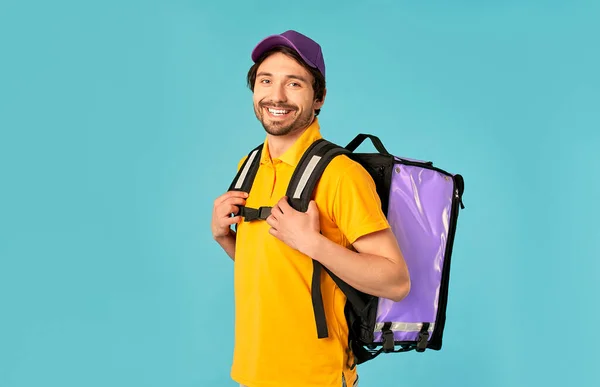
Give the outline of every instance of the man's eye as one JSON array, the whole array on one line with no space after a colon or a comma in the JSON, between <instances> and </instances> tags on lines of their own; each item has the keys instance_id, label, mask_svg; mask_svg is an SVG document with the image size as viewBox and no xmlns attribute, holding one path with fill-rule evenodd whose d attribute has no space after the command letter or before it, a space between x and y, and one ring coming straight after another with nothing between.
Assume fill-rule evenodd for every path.
<instances>
[{"instance_id":1,"label":"man's eye","mask_svg":"<svg viewBox=\"0 0 600 387\"><path fill-rule=\"evenodd\" d=\"M270 81L266 79L264 79L260 81L262 82L260 83L266 83Z\"/></svg>"}]
</instances>

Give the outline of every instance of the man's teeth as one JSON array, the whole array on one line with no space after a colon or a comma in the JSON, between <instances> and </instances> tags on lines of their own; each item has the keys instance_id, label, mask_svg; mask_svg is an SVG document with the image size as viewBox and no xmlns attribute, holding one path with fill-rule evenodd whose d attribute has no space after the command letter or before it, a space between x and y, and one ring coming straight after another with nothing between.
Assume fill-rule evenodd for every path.
<instances>
[{"instance_id":1,"label":"man's teeth","mask_svg":"<svg viewBox=\"0 0 600 387\"><path fill-rule=\"evenodd\" d=\"M281 115L286 114L290 111L288 110L281 110L268 108L269 112L275 115Z\"/></svg>"}]
</instances>

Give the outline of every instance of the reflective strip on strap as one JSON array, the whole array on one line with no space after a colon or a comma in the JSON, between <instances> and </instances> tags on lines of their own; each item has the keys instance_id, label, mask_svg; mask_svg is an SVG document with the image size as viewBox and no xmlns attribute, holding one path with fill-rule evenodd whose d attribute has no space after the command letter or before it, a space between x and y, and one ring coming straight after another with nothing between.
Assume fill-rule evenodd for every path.
<instances>
[{"instance_id":1,"label":"reflective strip on strap","mask_svg":"<svg viewBox=\"0 0 600 387\"><path fill-rule=\"evenodd\" d=\"M249 170L258 151L259 150L256 150L251 153L247 162L235 185L235 188L238 189L242 186Z\"/></svg>"},{"instance_id":2,"label":"reflective strip on strap","mask_svg":"<svg viewBox=\"0 0 600 387\"><path fill-rule=\"evenodd\" d=\"M418 332L421 330L423 323L413 323L397 322L393 322L391 325L390 330L394 331L411 332ZM382 330L384 323L376 323L375 326L374 332L379 332ZM434 323L431 323L427 331L432 332L434 328Z\"/></svg>"},{"instance_id":3,"label":"reflective strip on strap","mask_svg":"<svg viewBox=\"0 0 600 387\"><path fill-rule=\"evenodd\" d=\"M293 198L296 199L300 198L303 190L305 187L311 175L321 158L320 156L314 155L311 159L304 171L302 176L294 193Z\"/></svg>"}]
</instances>

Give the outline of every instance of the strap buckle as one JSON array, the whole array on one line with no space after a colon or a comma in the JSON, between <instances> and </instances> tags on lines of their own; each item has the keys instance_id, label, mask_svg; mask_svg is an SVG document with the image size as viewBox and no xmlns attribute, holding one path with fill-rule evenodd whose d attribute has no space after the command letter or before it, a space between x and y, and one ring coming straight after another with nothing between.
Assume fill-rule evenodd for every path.
<instances>
[{"instance_id":1,"label":"strap buckle","mask_svg":"<svg viewBox=\"0 0 600 387\"><path fill-rule=\"evenodd\" d=\"M430 325L430 323L424 322L420 331L418 335L418 339L416 347L415 351L419 352L424 352L427 347L429 335L428 329Z\"/></svg>"},{"instance_id":2,"label":"strap buckle","mask_svg":"<svg viewBox=\"0 0 600 387\"><path fill-rule=\"evenodd\" d=\"M388 353L393 351L394 349L394 335L392 330L387 329L382 332L383 344L383 352Z\"/></svg>"},{"instance_id":3,"label":"strap buckle","mask_svg":"<svg viewBox=\"0 0 600 387\"><path fill-rule=\"evenodd\" d=\"M272 207L268 206L260 206L258 210L258 215L259 219L265 220L270 216Z\"/></svg>"},{"instance_id":4,"label":"strap buckle","mask_svg":"<svg viewBox=\"0 0 600 387\"><path fill-rule=\"evenodd\" d=\"M244 217L244 221L247 222L259 219L266 220L270 215L272 207L268 206L262 206L257 209L248 207L241 207L240 210L241 215Z\"/></svg>"}]
</instances>

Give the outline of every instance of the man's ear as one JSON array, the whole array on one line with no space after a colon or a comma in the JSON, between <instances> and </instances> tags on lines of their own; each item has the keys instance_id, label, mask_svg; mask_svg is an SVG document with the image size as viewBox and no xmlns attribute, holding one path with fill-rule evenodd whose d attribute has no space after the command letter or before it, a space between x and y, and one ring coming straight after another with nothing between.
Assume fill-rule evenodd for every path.
<instances>
[{"instance_id":1,"label":"man's ear","mask_svg":"<svg viewBox=\"0 0 600 387\"><path fill-rule=\"evenodd\" d=\"M323 96L321 100L315 100L315 110L317 109L321 109L321 108L323 105L324 104L327 91L327 89L324 89L323 92Z\"/></svg>"}]
</instances>

